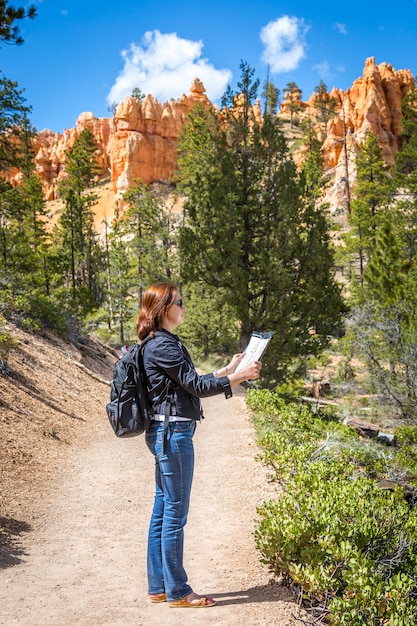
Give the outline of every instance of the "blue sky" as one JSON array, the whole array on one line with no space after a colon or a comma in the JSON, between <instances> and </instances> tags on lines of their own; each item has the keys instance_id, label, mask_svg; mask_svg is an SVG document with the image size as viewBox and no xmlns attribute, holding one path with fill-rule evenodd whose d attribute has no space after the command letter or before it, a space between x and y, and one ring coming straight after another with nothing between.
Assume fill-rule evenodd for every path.
<instances>
[{"instance_id":1,"label":"blue sky","mask_svg":"<svg viewBox=\"0 0 417 626\"><path fill-rule=\"evenodd\" d=\"M47 128L58 132L74 127L80 112L91 111L98 117L110 117L109 104L122 101L137 86L145 93L150 93L162 102L188 93L193 77L202 79L211 102L218 102L229 84L234 90L240 75L240 61L248 61L263 84L269 70L270 78L281 91L292 80L302 89L304 100L308 99L321 79L329 88L347 89L362 73L366 58L374 56L377 64L387 61L396 69L408 69L417 76L417 0L398 0L394 3L352 0L345 3L326 0L273 1L215 0L205 3L194 0L123 0L116 2L101 0L35 0L28 3L37 6L38 18L20 23L25 43L21 46L2 45L0 49L0 68L6 77L17 82L32 110L30 120L38 131ZM12 6L25 6L25 0L12 0Z\"/></svg>"}]
</instances>

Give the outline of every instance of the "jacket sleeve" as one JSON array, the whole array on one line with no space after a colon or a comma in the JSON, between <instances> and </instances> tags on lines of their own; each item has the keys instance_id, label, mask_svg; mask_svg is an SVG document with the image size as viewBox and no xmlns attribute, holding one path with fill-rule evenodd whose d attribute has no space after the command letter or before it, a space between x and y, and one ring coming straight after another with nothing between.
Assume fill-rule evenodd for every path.
<instances>
[{"instance_id":1,"label":"jacket sleeve","mask_svg":"<svg viewBox=\"0 0 417 626\"><path fill-rule=\"evenodd\" d=\"M226 398L231 398L232 392L228 376L217 378L212 374L199 375L191 362L187 358L186 354L180 343L172 340L163 340L149 346L151 348L149 352L149 363L161 370L163 370L166 375L190 394L200 398L207 397L219 394L223 392Z\"/></svg>"}]
</instances>

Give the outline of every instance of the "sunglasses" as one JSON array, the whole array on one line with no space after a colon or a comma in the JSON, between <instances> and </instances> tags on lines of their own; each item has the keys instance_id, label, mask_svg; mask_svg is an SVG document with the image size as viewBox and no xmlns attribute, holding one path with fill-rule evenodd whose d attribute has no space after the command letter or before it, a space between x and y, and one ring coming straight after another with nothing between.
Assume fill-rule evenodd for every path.
<instances>
[{"instance_id":1,"label":"sunglasses","mask_svg":"<svg viewBox=\"0 0 417 626\"><path fill-rule=\"evenodd\" d=\"M181 297L180 299L173 302L173 304L178 305L176 306L182 307L184 306L183 301L183 300Z\"/></svg>"}]
</instances>

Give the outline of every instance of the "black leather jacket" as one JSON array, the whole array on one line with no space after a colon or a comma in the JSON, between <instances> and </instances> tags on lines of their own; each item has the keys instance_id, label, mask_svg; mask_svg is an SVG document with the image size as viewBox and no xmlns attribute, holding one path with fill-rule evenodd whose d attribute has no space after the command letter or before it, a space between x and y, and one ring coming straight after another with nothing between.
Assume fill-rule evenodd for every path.
<instances>
[{"instance_id":1,"label":"black leather jacket","mask_svg":"<svg viewBox=\"0 0 417 626\"><path fill-rule=\"evenodd\" d=\"M169 395L171 399L171 409L170 414L199 420L202 414L200 398L212 396L224 392L226 398L232 397L232 393L228 376L217 378L212 374L199 375L194 368L190 355L177 336L165 330L156 331L156 337L145 345L143 354L144 366L150 389L150 397L156 414L164 414L165 408L167 384L169 383Z\"/></svg>"}]
</instances>

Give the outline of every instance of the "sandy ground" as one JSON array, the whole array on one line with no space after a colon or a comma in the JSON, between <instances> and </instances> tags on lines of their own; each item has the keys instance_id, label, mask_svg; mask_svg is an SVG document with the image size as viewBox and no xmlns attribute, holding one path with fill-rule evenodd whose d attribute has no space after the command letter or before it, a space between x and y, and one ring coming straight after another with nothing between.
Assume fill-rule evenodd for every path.
<instances>
[{"instance_id":1,"label":"sandy ground","mask_svg":"<svg viewBox=\"0 0 417 626\"><path fill-rule=\"evenodd\" d=\"M146 577L146 535L153 497L153 460L142 437L121 441L114 436L106 420L103 407L108 395L108 387L76 367L80 378L72 382L73 402L65 417L71 428L49 426L48 437L43 434L47 446L39 459L19 448L7 412L3 411L2 426L6 425L17 460L14 485L21 485L15 493L12 487L0 500L0 522L3 526L2 552L0 562L0 624L26 626L150 626L163 623L174 626L187 624L234 626L239 624L292 626L298 623L298 609L289 590L273 583L255 548L253 535L256 506L273 493L264 468L255 459L257 451L250 415L244 401L244 391L240 388L231 400L216 397L204 401L205 418L195 433L196 465L189 519L185 533L185 564L191 585L197 593L213 595L218 605L207 609L174 609L165 604L151 604L147 598ZM86 384L89 391L84 403L90 413L74 420L82 409ZM2 484L4 488L11 476L3 471ZM77 355L67 353L66 358L70 365ZM36 357L48 359L45 347ZM26 407L23 414L30 417L32 411ZM55 405L46 412L59 410Z\"/></svg>"}]
</instances>

